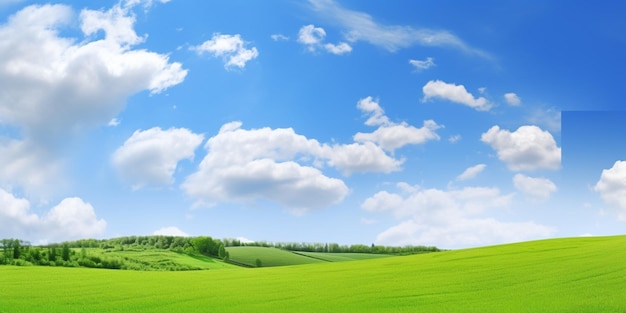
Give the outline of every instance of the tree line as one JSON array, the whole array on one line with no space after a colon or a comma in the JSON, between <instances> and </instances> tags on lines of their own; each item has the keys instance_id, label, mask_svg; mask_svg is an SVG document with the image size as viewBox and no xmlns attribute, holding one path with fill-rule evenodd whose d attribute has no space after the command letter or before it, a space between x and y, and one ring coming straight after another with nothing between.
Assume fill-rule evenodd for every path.
<instances>
[{"instance_id":1,"label":"tree line","mask_svg":"<svg viewBox=\"0 0 626 313\"><path fill-rule=\"evenodd\" d=\"M84 239L59 243L33 246L30 242L17 239L0 239L0 264L81 267L117 269L145 269L155 265L147 264L141 265L131 264L133 260L119 256L107 255L105 252L131 250L129 251L167 250L192 256L202 255L230 262L230 256L227 247L244 246L256 246L276 248L291 251L337 253L366 253L400 255L405 255L441 251L437 248L432 246L407 246L399 247L391 246L354 244L350 245L340 245L336 243L299 243L281 242L275 243L263 241L247 242L232 238L216 239L209 236L186 237L153 235L155 236L128 236L109 239ZM188 270L196 268L176 266L172 266L165 268L171 270ZM104 253L93 253L93 249L101 249Z\"/></svg>"}]
</instances>

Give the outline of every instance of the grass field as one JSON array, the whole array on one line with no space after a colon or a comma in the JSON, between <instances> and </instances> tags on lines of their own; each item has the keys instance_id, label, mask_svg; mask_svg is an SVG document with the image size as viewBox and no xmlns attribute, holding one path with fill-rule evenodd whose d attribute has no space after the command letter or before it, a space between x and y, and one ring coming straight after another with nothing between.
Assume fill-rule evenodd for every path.
<instances>
[{"instance_id":1,"label":"grass field","mask_svg":"<svg viewBox=\"0 0 626 313\"><path fill-rule=\"evenodd\" d=\"M146 272L75 268L1 266L0 271L0 312L594 312L626 312L626 236L558 239L453 251L348 262L328 262L306 265L263 268L238 268L215 271L169 272Z\"/></svg>"},{"instance_id":2,"label":"grass field","mask_svg":"<svg viewBox=\"0 0 626 313\"><path fill-rule=\"evenodd\" d=\"M125 266L130 269L147 270L169 270L167 269L179 270L183 269L188 270L199 270L214 269L231 268L236 266L222 262L223 261L200 255L192 256L171 251L154 249L148 250L128 250L120 251L118 250L108 251L100 249L86 249L88 256L111 257L123 259ZM77 252L81 249L75 249Z\"/></svg>"},{"instance_id":3,"label":"grass field","mask_svg":"<svg viewBox=\"0 0 626 313\"><path fill-rule=\"evenodd\" d=\"M256 259L260 259L263 267L295 265L319 263L323 263L324 261L294 253L289 251L273 248L250 246L239 246L235 247L230 247L226 248L230 255L230 260L253 267L256 267Z\"/></svg>"},{"instance_id":4,"label":"grass field","mask_svg":"<svg viewBox=\"0 0 626 313\"><path fill-rule=\"evenodd\" d=\"M310 252L294 252L294 253L329 262L338 262L359 260L363 260L381 258L392 257L392 255L379 254L363 253L332 253Z\"/></svg>"}]
</instances>

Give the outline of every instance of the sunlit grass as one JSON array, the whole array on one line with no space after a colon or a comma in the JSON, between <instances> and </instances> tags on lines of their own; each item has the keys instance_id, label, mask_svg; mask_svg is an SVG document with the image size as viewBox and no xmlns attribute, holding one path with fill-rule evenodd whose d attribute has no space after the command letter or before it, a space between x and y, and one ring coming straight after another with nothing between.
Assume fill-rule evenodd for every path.
<instances>
[{"instance_id":1,"label":"sunlit grass","mask_svg":"<svg viewBox=\"0 0 626 313\"><path fill-rule=\"evenodd\" d=\"M328 262L305 265L264 268L240 268L228 270L177 272L146 272L75 268L1 266L0 271L0 312L595 312L626 312L626 236L559 239L417 255L346 262Z\"/></svg>"}]
</instances>

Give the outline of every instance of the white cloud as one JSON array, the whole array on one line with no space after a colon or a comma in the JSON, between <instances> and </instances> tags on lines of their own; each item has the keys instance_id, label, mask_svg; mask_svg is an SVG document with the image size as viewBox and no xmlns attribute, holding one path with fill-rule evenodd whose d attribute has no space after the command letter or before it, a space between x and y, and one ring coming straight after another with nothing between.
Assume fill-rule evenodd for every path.
<instances>
[{"instance_id":1,"label":"white cloud","mask_svg":"<svg viewBox=\"0 0 626 313\"><path fill-rule=\"evenodd\" d=\"M309 46L309 48L314 50L314 46L321 43L325 39L326 33L324 29L320 27L316 27L311 24L302 27L299 31L298 38L298 42L303 44Z\"/></svg>"},{"instance_id":2,"label":"white cloud","mask_svg":"<svg viewBox=\"0 0 626 313\"><path fill-rule=\"evenodd\" d=\"M352 47L346 43L342 42L338 44L337 45L329 43L325 44L324 47L327 51L333 54L339 55L351 52L352 51Z\"/></svg>"},{"instance_id":3,"label":"white cloud","mask_svg":"<svg viewBox=\"0 0 626 313\"><path fill-rule=\"evenodd\" d=\"M521 104L521 100L517 95L516 93L507 93L503 95L507 104L513 106L517 106Z\"/></svg>"},{"instance_id":4,"label":"white cloud","mask_svg":"<svg viewBox=\"0 0 626 313\"><path fill-rule=\"evenodd\" d=\"M354 135L354 140L358 142L374 142L387 151L391 151L409 144L421 144L431 140L440 140L435 131L442 127L432 120L425 120L421 128L417 128L404 122L399 124L391 122L377 102L370 97L366 97L358 102L357 107L364 112L371 114L365 124L371 126L380 126L373 133L358 133Z\"/></svg>"},{"instance_id":5,"label":"white cloud","mask_svg":"<svg viewBox=\"0 0 626 313\"><path fill-rule=\"evenodd\" d=\"M544 178L537 178L529 177L525 175L517 173L513 178L513 181L515 188L523 192L527 196L532 199L538 201L544 201L548 199L552 193L558 190L556 186L551 180Z\"/></svg>"},{"instance_id":6,"label":"white cloud","mask_svg":"<svg viewBox=\"0 0 626 313\"><path fill-rule=\"evenodd\" d=\"M0 172L14 172L15 178L0 177L9 184L18 184L27 189L34 186L20 177L32 176L29 170L17 172L6 164L28 163L35 168L48 168L48 163L57 164L59 143L98 125L104 125L117 115L123 108L127 97L145 89L155 94L183 81L187 73L179 63L170 63L167 55L151 52L143 49L132 48L146 39L137 35L133 29L135 20L133 13L117 5L106 11L82 10L78 16L70 7L63 5L38 5L26 7L9 18L8 22L0 27L0 123L19 129L22 138L20 143L10 140L3 140L0 150L13 151L15 158L0 163ZM82 32L83 38L67 38L60 35L63 30L75 24L79 25ZM28 154L37 156L24 161L20 158ZM33 184L39 184L39 180L34 178ZM52 180L45 179L45 183L52 184Z\"/></svg>"},{"instance_id":7,"label":"white cloud","mask_svg":"<svg viewBox=\"0 0 626 313\"><path fill-rule=\"evenodd\" d=\"M463 85L457 85L450 83L446 83L439 80L432 81L432 80L422 87L424 95L422 103L434 98L437 98L466 105L479 111L486 111L491 110L492 104L483 97L474 98L472 94L467 91Z\"/></svg>"},{"instance_id":8,"label":"white cloud","mask_svg":"<svg viewBox=\"0 0 626 313\"><path fill-rule=\"evenodd\" d=\"M399 170L405 160L394 158L387 153L408 144L418 144L439 138L434 131L441 127L431 120L425 121L423 128L416 128L405 123L398 124L390 122L383 110L370 96L358 102L357 107L369 115L365 124L369 126L379 126L377 130L371 133L358 133L354 135L354 143L344 144L324 144L297 134L291 128L281 129L266 128L247 130L241 128L241 122L233 122L223 125L218 134L207 141L205 148L208 152L200 164L198 171L188 177L182 185L183 190L189 195L197 199L196 205L210 205L224 201L254 201L258 199L268 199L282 205L292 212L298 214L340 202L348 194L348 188L342 180L328 177L319 169L326 165L335 168L345 175L350 175L354 173L377 172L387 173Z\"/></svg>"},{"instance_id":9,"label":"white cloud","mask_svg":"<svg viewBox=\"0 0 626 313\"><path fill-rule=\"evenodd\" d=\"M358 133L354 135L354 140L358 142L374 142L387 151L391 151L409 144L421 144L431 140L439 140L439 137L435 131L442 127L432 120L426 120L421 128L417 128L413 126L403 123L380 127L372 133Z\"/></svg>"},{"instance_id":10,"label":"white cloud","mask_svg":"<svg viewBox=\"0 0 626 313\"><path fill-rule=\"evenodd\" d=\"M349 144L328 146L324 146L322 156L328 158L328 165L341 170L344 175L349 175L353 173L374 172L378 172L387 173L399 170L404 161L395 159L389 156L377 145L371 142L365 142L362 144L357 143Z\"/></svg>"},{"instance_id":11,"label":"white cloud","mask_svg":"<svg viewBox=\"0 0 626 313\"><path fill-rule=\"evenodd\" d=\"M195 150L203 140L203 135L195 134L184 128L172 128L165 130L157 127L142 131L138 130L119 148L115 151L112 157L113 163L123 177L133 184L133 188L140 188L144 186L157 186L171 184L173 180L173 175L179 161L186 159L193 159Z\"/></svg>"},{"instance_id":12,"label":"white cloud","mask_svg":"<svg viewBox=\"0 0 626 313\"><path fill-rule=\"evenodd\" d=\"M404 194L393 193L382 191L365 200L362 204L363 209L370 212L389 213L401 219L401 223L384 231L377 236L376 243L387 245L433 245L446 248L481 245L526 240L533 238L546 237L554 233L554 229L531 222L504 222L484 216L490 209L502 209L509 206L513 194L502 195L498 188L480 187L468 187L458 190L423 189L418 186L411 189L400 186Z\"/></svg>"},{"instance_id":13,"label":"white cloud","mask_svg":"<svg viewBox=\"0 0 626 313\"><path fill-rule=\"evenodd\" d=\"M0 238L19 238L33 241L54 242L93 237L103 234L106 227L106 221L97 218L93 207L79 198L65 198L44 215L40 216L30 211L30 204L28 200L16 197L12 194L0 188Z\"/></svg>"},{"instance_id":14,"label":"white cloud","mask_svg":"<svg viewBox=\"0 0 626 313\"><path fill-rule=\"evenodd\" d=\"M291 129L269 129L243 130L240 122L232 122L223 126L218 134L208 140L205 146L208 153L200 164L198 171L187 177L182 187L185 192L198 200L197 205L210 205L224 201L253 201L259 199L266 199L279 203L293 213L300 214L340 202L348 194L348 189L344 182L338 179L325 176L321 171L310 166L302 165L293 160L297 157L309 155L318 156L322 154L322 146L316 141L297 134Z\"/></svg>"},{"instance_id":15,"label":"white cloud","mask_svg":"<svg viewBox=\"0 0 626 313\"><path fill-rule=\"evenodd\" d=\"M412 60L414 59L409 60L409 63L414 66L417 70L425 70L435 66L434 59L435 58L429 57L427 59L423 60Z\"/></svg>"},{"instance_id":16,"label":"white cloud","mask_svg":"<svg viewBox=\"0 0 626 313\"><path fill-rule=\"evenodd\" d=\"M332 54L339 55L348 53L352 51L352 47L348 43L342 42L335 44L330 43L322 44L326 36L326 33L324 29L320 27L315 27L313 24L302 26L299 31L298 38L298 42L306 46L309 51L313 52L320 48L321 48Z\"/></svg>"},{"instance_id":17,"label":"white cloud","mask_svg":"<svg viewBox=\"0 0 626 313\"><path fill-rule=\"evenodd\" d=\"M561 162L561 148L557 146L555 140L549 132L545 131L534 125L520 126L516 131L512 132L499 128L499 126L493 126L486 132L482 134L481 141L490 145L497 153L499 159L507 164L508 168L514 171L519 171L541 169L549 169L556 170L560 168Z\"/></svg>"},{"instance_id":18,"label":"white cloud","mask_svg":"<svg viewBox=\"0 0 626 313\"><path fill-rule=\"evenodd\" d=\"M22 187L30 196L34 194L44 197L65 183L60 172L63 165L59 160L51 156L49 152L43 147L37 143L34 143L30 140L21 141L0 137L0 182L8 182L8 185L15 184Z\"/></svg>"},{"instance_id":19,"label":"white cloud","mask_svg":"<svg viewBox=\"0 0 626 313\"><path fill-rule=\"evenodd\" d=\"M402 48L406 48L414 45L454 47L466 52L483 56L487 56L484 52L471 48L455 35L445 30L435 30L424 28L414 28L409 26L389 25L385 25L378 23L368 14L361 12L345 9L334 1L330 0L310 0L314 10L318 11L326 17L331 19L340 25L345 29L345 38L350 42L364 41L383 48L392 52Z\"/></svg>"},{"instance_id":20,"label":"white cloud","mask_svg":"<svg viewBox=\"0 0 626 313\"><path fill-rule=\"evenodd\" d=\"M457 176L456 180L461 181L463 181L471 179L475 177L480 173L486 168L486 164L477 164L477 165L467 168L463 173L458 176Z\"/></svg>"},{"instance_id":21,"label":"white cloud","mask_svg":"<svg viewBox=\"0 0 626 313\"><path fill-rule=\"evenodd\" d=\"M380 106L377 100L374 100L371 96L359 100L356 107L365 113L367 113L371 115L365 123L365 125L372 126L387 125L391 124L388 118L385 114L384 111Z\"/></svg>"},{"instance_id":22,"label":"white cloud","mask_svg":"<svg viewBox=\"0 0 626 313\"><path fill-rule=\"evenodd\" d=\"M289 37L282 34L272 34L271 36L272 40L277 41L288 41L289 39Z\"/></svg>"},{"instance_id":23,"label":"white cloud","mask_svg":"<svg viewBox=\"0 0 626 313\"><path fill-rule=\"evenodd\" d=\"M243 69L248 61L256 58L259 54L256 46L249 49L245 48L246 44L239 34L233 35L224 35L217 33L211 39L206 41L200 45L191 47L190 49L195 51L199 54L207 53L215 57L220 57L224 59L226 69L237 67Z\"/></svg>"},{"instance_id":24,"label":"white cloud","mask_svg":"<svg viewBox=\"0 0 626 313\"><path fill-rule=\"evenodd\" d=\"M603 169L599 180L594 187L594 189L608 205L617 210L619 220L626 220L626 161L617 160L610 169Z\"/></svg>"},{"instance_id":25,"label":"white cloud","mask_svg":"<svg viewBox=\"0 0 626 313\"><path fill-rule=\"evenodd\" d=\"M176 227L172 226L168 226L170 227L164 227L157 230L153 232L153 235L172 236L185 237L189 237L190 235Z\"/></svg>"}]
</instances>

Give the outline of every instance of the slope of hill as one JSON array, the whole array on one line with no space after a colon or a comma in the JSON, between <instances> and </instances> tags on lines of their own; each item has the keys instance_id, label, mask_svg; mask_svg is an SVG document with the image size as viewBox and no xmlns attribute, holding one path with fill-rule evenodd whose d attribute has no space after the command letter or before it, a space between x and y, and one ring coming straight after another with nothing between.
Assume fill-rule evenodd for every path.
<instances>
[{"instance_id":1,"label":"slope of hill","mask_svg":"<svg viewBox=\"0 0 626 313\"><path fill-rule=\"evenodd\" d=\"M626 312L626 248L626 236L556 239L417 255L348 262L328 262L298 266L190 272L157 272L119 271L77 268L0 266L0 312L252 312L548 312Z\"/></svg>"},{"instance_id":2,"label":"slope of hill","mask_svg":"<svg viewBox=\"0 0 626 313\"><path fill-rule=\"evenodd\" d=\"M391 257L391 255L364 253L334 253L312 252L290 251L268 247L244 246L230 247L226 248L230 255L230 262L249 267L257 267L257 259L261 262L262 267L297 265L330 262L336 262L360 260L387 257Z\"/></svg>"}]
</instances>

